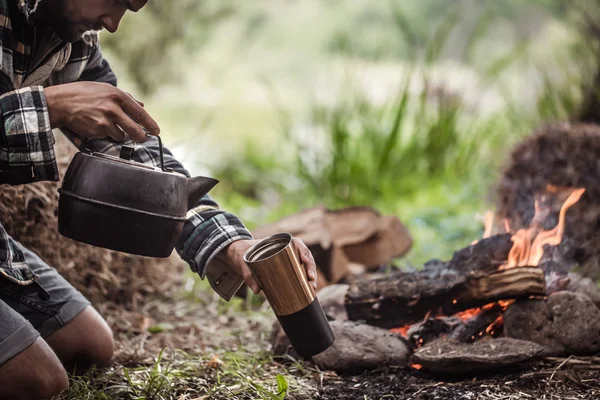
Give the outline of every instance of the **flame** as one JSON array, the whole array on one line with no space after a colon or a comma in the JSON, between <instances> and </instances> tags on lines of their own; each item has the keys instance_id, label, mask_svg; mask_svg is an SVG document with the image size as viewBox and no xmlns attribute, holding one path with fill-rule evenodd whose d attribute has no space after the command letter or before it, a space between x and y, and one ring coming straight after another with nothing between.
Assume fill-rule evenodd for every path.
<instances>
[{"instance_id":1,"label":"flame","mask_svg":"<svg viewBox=\"0 0 600 400\"><path fill-rule=\"evenodd\" d=\"M492 234L493 229L494 225L495 213L492 213L494 212L488 210L485 214L484 217L484 224L485 228L483 236L483 238L489 238Z\"/></svg>"},{"instance_id":2,"label":"flame","mask_svg":"<svg viewBox=\"0 0 600 400\"><path fill-rule=\"evenodd\" d=\"M390 329L391 332L402 335L404 337L406 337L409 329L410 329L411 325L405 325L405 326L397 328L394 328Z\"/></svg>"},{"instance_id":3,"label":"flame","mask_svg":"<svg viewBox=\"0 0 600 400\"><path fill-rule=\"evenodd\" d=\"M483 309L482 307L478 307L480 308L475 308L463 311L456 314L455 316L459 318L463 321L465 321L479 314Z\"/></svg>"},{"instance_id":4,"label":"flame","mask_svg":"<svg viewBox=\"0 0 600 400\"><path fill-rule=\"evenodd\" d=\"M481 312L486 311L497 305L498 305L505 311L515 300L501 300L494 303L490 303L481 307L465 310L454 315L464 321L468 320L480 314Z\"/></svg>"},{"instance_id":5,"label":"flame","mask_svg":"<svg viewBox=\"0 0 600 400\"><path fill-rule=\"evenodd\" d=\"M578 189L569 189L570 193L560 209L558 223L556 227L548 231L542 231L542 225L550 211L549 207L541 203L539 199L535 201L535 214L530 225L527 229L521 229L512 236L513 246L509 253L507 263L501 266L499 270L503 270L520 266L537 266L542 258L544 253L544 245L559 245L562 241L565 228L565 216L569 208L578 202L585 191L582 187ZM560 189L554 186L548 186L549 193L557 193Z\"/></svg>"},{"instance_id":6,"label":"flame","mask_svg":"<svg viewBox=\"0 0 600 400\"><path fill-rule=\"evenodd\" d=\"M503 326L503 315L501 315L491 324L486 328L485 333L492 336L496 333L497 329ZM504 308L505 312L506 308Z\"/></svg>"}]
</instances>

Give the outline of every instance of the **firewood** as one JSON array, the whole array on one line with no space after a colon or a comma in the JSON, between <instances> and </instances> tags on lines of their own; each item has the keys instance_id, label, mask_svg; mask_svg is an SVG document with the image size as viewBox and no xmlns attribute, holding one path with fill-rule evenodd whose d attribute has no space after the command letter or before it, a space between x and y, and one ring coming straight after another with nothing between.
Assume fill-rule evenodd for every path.
<instances>
[{"instance_id":1,"label":"firewood","mask_svg":"<svg viewBox=\"0 0 600 400\"><path fill-rule=\"evenodd\" d=\"M347 293L345 301L348 315L351 320L360 320L372 325L387 328L400 327L423 320L430 312L445 315L451 315L460 311L483 306L496 301L534 296L545 296L546 290L543 271L536 267L522 267L505 270L497 269L506 258L512 244L509 234L489 238L456 253L452 260L447 263L439 262L428 263L423 271L412 273L401 272L382 278L358 281L352 283Z\"/></svg>"},{"instance_id":2,"label":"firewood","mask_svg":"<svg viewBox=\"0 0 600 400\"><path fill-rule=\"evenodd\" d=\"M380 222L381 229L376 234L364 241L352 244L345 245L343 249L350 261L370 267L376 267L387 264L392 257L398 257L407 253L412 246L412 238L405 226L401 223L399 219L393 216L383 216Z\"/></svg>"},{"instance_id":3,"label":"firewood","mask_svg":"<svg viewBox=\"0 0 600 400\"><path fill-rule=\"evenodd\" d=\"M424 321L422 323L414 324L409 328L406 334L407 338L414 348L417 348L434 340L439 338L441 336L446 336L453 333L462 327L464 323L460 318L453 316L452 317L428 318Z\"/></svg>"},{"instance_id":4,"label":"firewood","mask_svg":"<svg viewBox=\"0 0 600 400\"><path fill-rule=\"evenodd\" d=\"M350 207L337 210L331 210L318 206L286 217L272 224L256 228L252 233L255 238L262 238L281 232L288 232L304 241L311 251L316 261L317 266L329 283L337 283L350 275L350 263L373 267L390 263L393 258L402 256L412 247L412 239L408 231L396 216L382 216L375 210L369 207Z\"/></svg>"},{"instance_id":5,"label":"firewood","mask_svg":"<svg viewBox=\"0 0 600 400\"><path fill-rule=\"evenodd\" d=\"M461 342L471 342L477 339L481 336L486 333L486 329L496 321L503 313L504 308L497 304L492 307L481 312L469 319L463 324L457 327L449 336L450 339L455 339Z\"/></svg>"},{"instance_id":6,"label":"firewood","mask_svg":"<svg viewBox=\"0 0 600 400\"><path fill-rule=\"evenodd\" d=\"M329 210L325 215L325 219L323 222L331 236L333 243L341 247L363 243L378 234L384 227L384 222L380 214L370 207L350 207L336 210Z\"/></svg>"}]
</instances>

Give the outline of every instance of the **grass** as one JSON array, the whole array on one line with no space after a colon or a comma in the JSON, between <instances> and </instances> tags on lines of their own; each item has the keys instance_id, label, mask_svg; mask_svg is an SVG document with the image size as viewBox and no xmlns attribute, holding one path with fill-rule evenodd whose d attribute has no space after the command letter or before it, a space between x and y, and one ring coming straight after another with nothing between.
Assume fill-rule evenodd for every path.
<instances>
[{"instance_id":1,"label":"grass","mask_svg":"<svg viewBox=\"0 0 600 400\"><path fill-rule=\"evenodd\" d=\"M116 399L139 400L235 399L249 399L282 400L286 398L307 398L315 393L316 389L307 382L309 378L320 371L308 368L297 362L280 363L267 352L252 353L241 349L234 351L221 351L205 357L196 357L181 351L165 349L157 355L154 364L130 367L120 366L106 370L93 370L82 376L71 378L71 389L59 400L76 399L90 399L109 400Z\"/></svg>"},{"instance_id":2,"label":"grass","mask_svg":"<svg viewBox=\"0 0 600 400\"><path fill-rule=\"evenodd\" d=\"M427 256L446 258L454 251L480 236L483 228L476 215L492 207L491 195L496 173L504 161L510 146L520 138L521 132L499 114L482 117L472 114L458 93L447 92L428 83L434 80L415 67L414 71L400 84L392 98L383 104L375 104L351 82L333 104L315 104L306 118L299 121L284 111L281 118L286 145L277 153L266 154L249 145L236 162L214 172L227 185L216 192L215 197L225 199L224 206L241 216L250 228L317 204L335 208L357 205L368 205L384 213L396 215L406 224L415 238L415 249L406 261L409 265L427 261ZM236 167L244 164L243 172Z\"/></svg>"},{"instance_id":3,"label":"grass","mask_svg":"<svg viewBox=\"0 0 600 400\"><path fill-rule=\"evenodd\" d=\"M140 332L132 332L117 323L125 317L118 310L108 311L108 320L117 322L113 327L118 348L112 368L88 371L84 376L70 376L71 389L57 400L79 399L173 400L224 399L311 399L317 390L315 377L321 373L313 367L288 357L274 357L269 350L270 328L276 318L257 296L250 294L246 299L234 298L228 303L216 296L206 281L202 281L197 275L187 271L184 277L186 281L184 292L167 303L162 303L139 310L139 316L152 321Z\"/></svg>"}]
</instances>

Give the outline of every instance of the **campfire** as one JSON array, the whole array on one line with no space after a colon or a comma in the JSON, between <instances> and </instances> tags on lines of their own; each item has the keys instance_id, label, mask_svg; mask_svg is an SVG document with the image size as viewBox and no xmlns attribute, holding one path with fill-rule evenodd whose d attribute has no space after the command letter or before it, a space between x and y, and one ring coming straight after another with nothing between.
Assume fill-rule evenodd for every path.
<instances>
[{"instance_id":1,"label":"campfire","mask_svg":"<svg viewBox=\"0 0 600 400\"><path fill-rule=\"evenodd\" d=\"M539 356L557 356L594 354L600 352L600 313L598 288L590 282L585 290L577 286L582 281L573 282L572 266L576 264L573 249L565 234L566 216L585 194L585 189L560 187L549 185L533 199L535 214L527 228L513 230L509 221L488 214L483 237L455 253L450 261L432 260L417 272L398 272L383 276L359 276L345 288L331 290L337 300L320 297L326 311L335 317L334 326L338 339L332 351L316 358L318 364L331 369L338 369L342 359L350 368L360 368L362 364L377 365L375 361L364 361L379 347L383 353L382 362L404 363L425 371L447 373L458 373L515 364ZM403 343L391 343L389 334L399 338ZM364 346L357 344L366 337Z\"/></svg>"},{"instance_id":2,"label":"campfire","mask_svg":"<svg viewBox=\"0 0 600 400\"><path fill-rule=\"evenodd\" d=\"M449 292L454 292L454 286L442 286L435 297L441 301L426 311L423 321L412 321L400 327L392 327L390 331L404 335L416 349L438 337L447 337L463 342L474 342L488 336L497 337L503 334L503 314L516 299L543 297L566 287L569 282L566 269L551 268L562 260L552 260L551 246L560 246L564 234L565 218L568 209L579 201L586 189L559 188L549 185L546 192L535 201L535 215L530 226L511 233L509 221L504 221L505 236L492 236L494 218L486 218L486 227L483 239L494 247L494 242L502 248L506 245L506 233L510 233L512 245L505 261L493 270L494 265L504 260L500 257L491 260L491 265L475 264L478 259L465 258L464 250L455 256L460 262L473 263L473 267L468 272L466 287L470 288L470 292L462 293L450 300ZM419 315L420 303L427 291L423 291L420 295L413 293L413 302L400 296L392 300L407 307L401 311L397 310L403 318L410 319L411 315ZM424 274L413 275L425 283L442 275L441 268L453 269L452 261L447 265L433 261L425 267ZM370 311L362 309L361 313L371 313L370 321L377 325L385 327L389 325L389 318L384 317L380 301L374 301ZM566 197L560 208L556 226L548 231L543 229L544 224L551 214L553 201ZM477 241L465 251L473 257L480 257L489 246ZM358 289L359 295L354 297L349 304L351 309L361 307L372 300L363 297L364 290ZM490 300L495 300L483 305L456 312L456 310Z\"/></svg>"}]
</instances>

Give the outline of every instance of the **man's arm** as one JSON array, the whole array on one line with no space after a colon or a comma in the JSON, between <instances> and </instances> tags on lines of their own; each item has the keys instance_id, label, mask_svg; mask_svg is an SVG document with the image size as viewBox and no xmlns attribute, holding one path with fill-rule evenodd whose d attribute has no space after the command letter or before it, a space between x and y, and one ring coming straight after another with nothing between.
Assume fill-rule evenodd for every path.
<instances>
[{"instance_id":1,"label":"man's arm","mask_svg":"<svg viewBox=\"0 0 600 400\"><path fill-rule=\"evenodd\" d=\"M52 131L44 89L40 86L29 87L17 90L12 90L13 86L9 78L0 72L0 184L7 184L16 185L48 180L57 181L59 177L54 150L54 137Z\"/></svg>"},{"instance_id":2,"label":"man's arm","mask_svg":"<svg viewBox=\"0 0 600 400\"><path fill-rule=\"evenodd\" d=\"M183 231L176 246L176 250L183 260L187 262L193 271L198 273L203 279L207 277L214 290L221 296L227 300L231 298L244 282L244 277L234 268L225 262L222 251L234 242L241 240L249 240L253 237L240 220L234 215L219 209L218 204L208 195L195 204L191 205ZM145 144L135 144L130 141L122 143L109 139L95 139L82 142L79 136L73 132L65 130L66 135L75 143L90 150L109 154L118 155L122 144L132 145L136 148L132 160L159 167L159 147L158 140L152 136ZM93 50L88 63L80 78L81 81L91 81L109 83L113 86L117 86L117 80L108 63L102 56L100 49L96 46ZM165 166L189 177L189 173L166 147L164 153Z\"/></svg>"}]
</instances>

